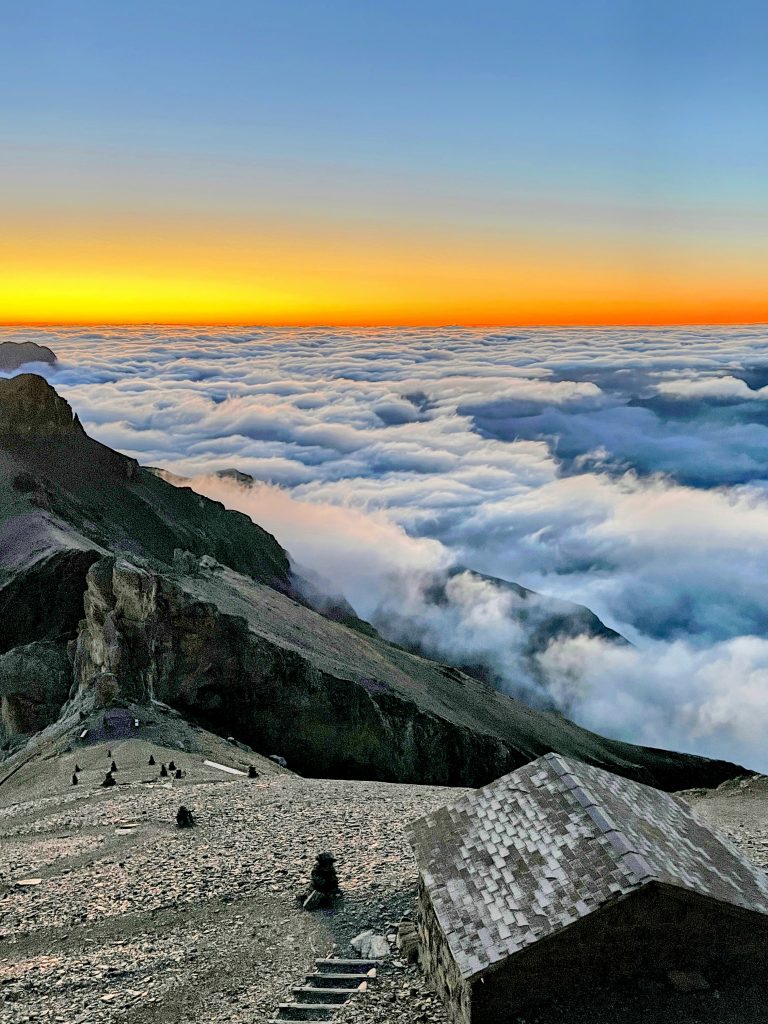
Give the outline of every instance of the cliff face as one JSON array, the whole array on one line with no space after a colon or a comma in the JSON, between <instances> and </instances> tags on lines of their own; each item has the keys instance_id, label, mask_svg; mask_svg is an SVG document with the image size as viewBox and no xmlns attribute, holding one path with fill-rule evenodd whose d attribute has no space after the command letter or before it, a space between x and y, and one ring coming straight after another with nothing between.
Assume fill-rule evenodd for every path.
<instances>
[{"instance_id":1,"label":"cliff face","mask_svg":"<svg viewBox=\"0 0 768 1024\"><path fill-rule=\"evenodd\" d=\"M263 753L278 752L298 771L309 775L419 781L449 784L478 784L502 772L516 759L511 749L499 736L483 735L467 725L452 722L424 710L392 683L401 672L381 652L387 647L328 621L298 603L245 580L208 560L194 576L171 578L111 557L95 563L88 574L84 626L72 650L76 698L85 707L100 706L118 697L138 702L163 701L188 716L206 722L220 732L232 733ZM412 661L421 674L439 671ZM241 613L247 604L252 623Z\"/></svg>"},{"instance_id":2,"label":"cliff face","mask_svg":"<svg viewBox=\"0 0 768 1024\"><path fill-rule=\"evenodd\" d=\"M21 437L46 437L65 436L83 432L78 419L67 402L40 376L32 374L21 374L12 378L0 380L0 434L10 434Z\"/></svg>"},{"instance_id":3,"label":"cliff face","mask_svg":"<svg viewBox=\"0 0 768 1024\"><path fill-rule=\"evenodd\" d=\"M31 734L44 728L57 719L62 706L67 699L72 681L71 667L65 646L55 641L47 640L17 647L0 657L0 736L4 733L8 735Z\"/></svg>"}]
</instances>

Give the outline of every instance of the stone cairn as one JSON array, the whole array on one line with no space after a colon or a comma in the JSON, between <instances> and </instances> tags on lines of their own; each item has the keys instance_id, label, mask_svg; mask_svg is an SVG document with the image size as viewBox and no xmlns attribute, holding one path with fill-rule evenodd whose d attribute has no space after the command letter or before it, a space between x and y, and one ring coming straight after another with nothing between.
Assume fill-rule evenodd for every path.
<instances>
[{"instance_id":1,"label":"stone cairn","mask_svg":"<svg viewBox=\"0 0 768 1024\"><path fill-rule=\"evenodd\" d=\"M317 855L316 860L311 872L311 890L303 902L303 908L307 910L313 910L319 907L329 905L341 895L335 866L335 859L331 853L325 852Z\"/></svg>"},{"instance_id":2,"label":"stone cairn","mask_svg":"<svg viewBox=\"0 0 768 1024\"><path fill-rule=\"evenodd\" d=\"M113 772L118 771L116 763L113 759L110 766L110 771Z\"/></svg>"},{"instance_id":3,"label":"stone cairn","mask_svg":"<svg viewBox=\"0 0 768 1024\"><path fill-rule=\"evenodd\" d=\"M106 773L106 774L101 786L105 788L111 787L116 785L116 781L113 777L111 771Z\"/></svg>"},{"instance_id":4,"label":"stone cairn","mask_svg":"<svg viewBox=\"0 0 768 1024\"><path fill-rule=\"evenodd\" d=\"M177 826L180 828L192 828L195 824L194 816L191 811L185 806L181 805L177 811L176 820Z\"/></svg>"},{"instance_id":5,"label":"stone cairn","mask_svg":"<svg viewBox=\"0 0 768 1024\"><path fill-rule=\"evenodd\" d=\"M248 769L248 778L255 779L259 777L259 773L257 771L255 766L251 765Z\"/></svg>"},{"instance_id":6,"label":"stone cairn","mask_svg":"<svg viewBox=\"0 0 768 1024\"><path fill-rule=\"evenodd\" d=\"M75 786L79 784L79 780L77 774L78 773L73 773L72 777L72 781L71 784Z\"/></svg>"},{"instance_id":7,"label":"stone cairn","mask_svg":"<svg viewBox=\"0 0 768 1024\"><path fill-rule=\"evenodd\" d=\"M150 766L154 766L156 763L155 759L153 755L150 755L148 763Z\"/></svg>"},{"instance_id":8,"label":"stone cairn","mask_svg":"<svg viewBox=\"0 0 768 1024\"><path fill-rule=\"evenodd\" d=\"M160 777L168 777L168 770L165 764L163 763L160 768Z\"/></svg>"}]
</instances>

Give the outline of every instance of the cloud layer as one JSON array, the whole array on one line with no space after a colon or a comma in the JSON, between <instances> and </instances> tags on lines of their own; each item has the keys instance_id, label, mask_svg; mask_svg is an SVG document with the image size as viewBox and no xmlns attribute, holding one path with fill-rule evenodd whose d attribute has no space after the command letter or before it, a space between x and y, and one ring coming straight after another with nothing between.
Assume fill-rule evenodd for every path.
<instances>
[{"instance_id":1,"label":"cloud layer","mask_svg":"<svg viewBox=\"0 0 768 1024\"><path fill-rule=\"evenodd\" d=\"M768 727L768 441L768 334L758 327L727 330L532 330L507 333L460 329L359 331L246 329L203 331L195 329L3 331L0 339L38 341L53 347L61 363L44 374L71 401L91 435L150 464L199 478L198 486L245 510L279 537L298 561L328 577L365 617L392 623L393 608L434 653L446 659L484 655L502 665L511 690L529 695L531 683L517 659L522 645L509 593L459 577L442 612L423 601L423 584L435 569L459 564L587 605L636 645L622 650L586 638L556 645L540 658L547 698L585 724L623 738L726 756L768 769L759 730ZM247 492L209 476L231 466L264 484Z\"/></svg>"}]
</instances>

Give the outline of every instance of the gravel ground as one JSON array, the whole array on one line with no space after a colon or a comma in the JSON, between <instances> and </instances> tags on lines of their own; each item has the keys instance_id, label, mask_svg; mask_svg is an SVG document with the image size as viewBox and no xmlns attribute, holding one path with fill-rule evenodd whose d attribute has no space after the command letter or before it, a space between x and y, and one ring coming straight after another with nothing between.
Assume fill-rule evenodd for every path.
<instances>
[{"instance_id":1,"label":"gravel ground","mask_svg":"<svg viewBox=\"0 0 768 1024\"><path fill-rule=\"evenodd\" d=\"M389 934L413 904L415 870L402 833L403 823L446 802L456 791L379 783L304 780L259 760L260 779L227 776L202 766L202 756L155 747L141 740L112 745L121 784L107 791L98 786L109 763L106 746L79 750L24 769L34 773L33 786L14 776L15 795L48 790L54 794L0 806L0 1016L5 1024L47 1020L70 1024L163 1021L255 1022L267 1020L320 955L350 955L349 939L366 928ZM307 914L296 901L305 891L315 855L324 849L334 852L344 897L333 910ZM188 773L182 781L162 782L156 776L161 761L172 758ZM177 830L174 816L181 802L193 809L199 823L193 830ZM75 759L83 769L79 787L68 785ZM39 885L18 886L26 878L41 878ZM146 767L151 750L159 765Z\"/></svg>"},{"instance_id":2,"label":"gravel ground","mask_svg":"<svg viewBox=\"0 0 768 1024\"><path fill-rule=\"evenodd\" d=\"M413 909L415 868L402 831L404 823L456 797L457 790L376 783L300 779L265 760L217 741L208 756L240 768L256 762L261 778L233 777L202 765L203 755L132 739L108 747L99 745L37 758L0 788L0 1018L6 1024L49 1021L65 1024L191 1024L197 1022L251 1024L268 1020L319 955L350 955L349 939L366 928L391 935L399 919ZM525 1017L526 1024L631 1024L765 1024L765 980L756 985L686 996L664 992L595 993L587 1005L548 1008ZM394 951L375 986L337 1013L338 1024L447 1024L448 1017L416 968L398 959ZM732 783L711 794L686 794L714 824L726 830L759 865L768 866L768 783L761 779L744 787ZM326 849L334 852L345 898L332 910L307 914L299 906L316 853ZM169 783L156 777L160 762L173 759L185 769L185 779ZM174 819L181 802L193 809L199 824L192 830L177 830ZM117 762L119 785L106 791L98 786L113 756ZM83 770L78 788L68 783L76 760ZM158 767L148 768L148 753L154 752ZM17 883L30 877L42 881L25 887Z\"/></svg>"}]
</instances>

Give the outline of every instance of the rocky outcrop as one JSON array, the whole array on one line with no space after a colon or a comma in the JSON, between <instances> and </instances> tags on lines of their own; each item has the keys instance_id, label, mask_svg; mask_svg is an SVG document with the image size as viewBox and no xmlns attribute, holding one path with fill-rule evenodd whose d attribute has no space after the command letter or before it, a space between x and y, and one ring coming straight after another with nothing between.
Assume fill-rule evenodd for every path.
<instances>
[{"instance_id":1,"label":"rocky outcrop","mask_svg":"<svg viewBox=\"0 0 768 1024\"><path fill-rule=\"evenodd\" d=\"M71 666L65 645L52 641L43 641L20 646L0 656L0 742L16 737L35 733L56 720L68 696L72 682Z\"/></svg>"},{"instance_id":2,"label":"rocky outcrop","mask_svg":"<svg viewBox=\"0 0 768 1024\"><path fill-rule=\"evenodd\" d=\"M22 366L31 363L46 363L54 366L58 360L55 354L49 347L32 342L17 342L5 341L0 343L0 372L13 372Z\"/></svg>"},{"instance_id":3,"label":"rocky outcrop","mask_svg":"<svg viewBox=\"0 0 768 1024\"><path fill-rule=\"evenodd\" d=\"M78 418L69 405L42 377L34 374L22 374L11 378L0 380L0 434L9 434L21 437L57 437L84 433Z\"/></svg>"},{"instance_id":4,"label":"rocky outcrop","mask_svg":"<svg viewBox=\"0 0 768 1024\"><path fill-rule=\"evenodd\" d=\"M100 556L99 551L74 548L53 551L7 575L5 582L0 581L0 654L16 646L43 640L52 640L66 643L76 636L78 624L83 617L83 600L88 569Z\"/></svg>"},{"instance_id":5,"label":"rocky outcrop","mask_svg":"<svg viewBox=\"0 0 768 1024\"><path fill-rule=\"evenodd\" d=\"M630 776L674 788L694 777L714 783L735 774L734 766L639 748L600 738L555 715L535 711L475 680L332 621L286 597L210 561L191 572L186 559L177 559L177 570L162 573L110 556L89 569L84 626L74 647L75 700L91 706L118 699L140 702L161 701L223 734L231 733L262 752L279 751L297 771L309 775L479 786L554 748Z\"/></svg>"}]
</instances>

